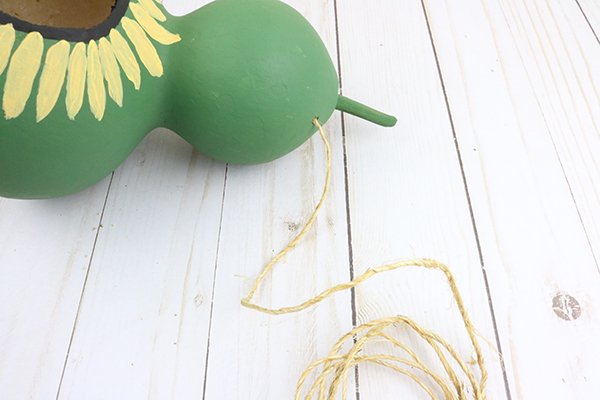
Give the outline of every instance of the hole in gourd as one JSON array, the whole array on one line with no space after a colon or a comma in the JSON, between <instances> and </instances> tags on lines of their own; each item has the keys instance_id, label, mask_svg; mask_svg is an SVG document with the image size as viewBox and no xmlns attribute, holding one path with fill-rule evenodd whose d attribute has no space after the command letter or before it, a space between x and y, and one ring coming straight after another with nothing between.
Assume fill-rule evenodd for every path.
<instances>
[{"instance_id":1,"label":"hole in gourd","mask_svg":"<svg viewBox=\"0 0 600 400\"><path fill-rule=\"evenodd\" d=\"M115 5L117 0L0 0L0 10L6 14L27 22L38 25L56 28L65 28L88 29L105 21L110 15Z\"/></svg>"}]
</instances>

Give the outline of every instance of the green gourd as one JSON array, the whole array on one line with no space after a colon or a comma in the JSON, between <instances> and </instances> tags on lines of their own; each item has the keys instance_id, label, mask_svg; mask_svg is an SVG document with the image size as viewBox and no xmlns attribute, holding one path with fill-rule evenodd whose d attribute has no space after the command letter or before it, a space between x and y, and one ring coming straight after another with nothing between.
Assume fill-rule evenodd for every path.
<instances>
[{"instance_id":1,"label":"green gourd","mask_svg":"<svg viewBox=\"0 0 600 400\"><path fill-rule=\"evenodd\" d=\"M92 96L84 98L84 106L74 119L67 118L63 105L69 102L65 87L61 91L54 109L40 121L36 121L36 102L30 98L19 117L0 119L0 196L25 199L58 197L79 191L96 183L116 169L151 130L157 127L166 127L177 133L204 154L227 163L254 164L272 161L294 150L314 134L316 129L312 122L316 116L324 124L336 108L385 126L394 126L396 119L338 95L338 78L329 54L317 33L306 19L291 7L278 0L217 0L183 17L171 17L162 23L163 28L180 35L181 40L168 46L157 45L156 52L161 61L165 74L158 78L149 75L153 72L141 67L139 91L123 77L122 104L108 100L101 117L85 109L93 103ZM56 29L49 34L41 30L45 50L59 42L61 31ZM134 19L129 0L116 0L113 15L120 7L125 18ZM20 31L17 26L15 43L22 42L31 31ZM73 52L78 41L88 44L97 39L83 38L69 40ZM40 90L39 73L32 85L32 94ZM112 15L114 29L123 32L120 22ZM0 85L5 85L7 72L0 76ZM145 62L139 52L140 64Z\"/></svg>"}]
</instances>

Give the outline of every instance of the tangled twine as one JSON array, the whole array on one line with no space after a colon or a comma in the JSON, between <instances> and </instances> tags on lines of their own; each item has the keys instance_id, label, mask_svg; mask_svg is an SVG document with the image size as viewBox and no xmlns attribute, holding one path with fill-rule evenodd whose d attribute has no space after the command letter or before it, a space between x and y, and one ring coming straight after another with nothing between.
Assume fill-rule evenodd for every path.
<instances>
[{"instance_id":1,"label":"tangled twine","mask_svg":"<svg viewBox=\"0 0 600 400\"><path fill-rule=\"evenodd\" d=\"M312 225L324 203L329 189L331 169L331 149L317 117L312 122L317 126L327 151L327 169L325 186L321 199L311 217L302 230L290 244L271 260L256 279L248 295L241 302L245 307L273 315L289 314L304 310L339 292L355 287L378 273L390 271L410 266L417 266L429 269L442 271L451 290L476 356L474 364L478 366L481 375L478 382L467 363L460 357L455 349L440 336L420 326L408 317L398 316L371 321L356 328L344 335L333 348L328 356L309 365L299 379L295 399L299 400L309 374L315 369L322 365L322 372L315 380L304 399L311 400L317 393L319 400L334 400L341 384L343 400L347 400L347 379L350 369L362 363L370 363L385 367L410 377L434 400L436 399L434 392L423 380L398 364L419 370L431 378L443 393L446 400L466 400L466 390L444 352L450 355L467 377L475 400L485 400L488 375L480 345L477 339L480 335L472 324L453 276L447 266L437 261L428 259L416 259L397 262L369 270L348 283L340 284L324 291L312 299L296 306L273 309L265 308L253 303L252 299L262 281L276 263L298 244ZM434 351L448 376L450 384L445 378L434 372L408 347L383 330L396 325L406 325L418 334ZM387 341L408 354L410 359L385 354L371 355L360 355L365 345L375 340ZM347 354L338 354L343 345L351 338L355 342Z\"/></svg>"}]
</instances>

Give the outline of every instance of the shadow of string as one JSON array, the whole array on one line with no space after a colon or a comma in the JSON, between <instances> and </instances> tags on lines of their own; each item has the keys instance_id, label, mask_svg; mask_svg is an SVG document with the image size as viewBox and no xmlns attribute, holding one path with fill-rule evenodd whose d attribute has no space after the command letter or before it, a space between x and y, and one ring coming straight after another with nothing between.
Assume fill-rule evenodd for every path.
<instances>
[{"instance_id":1,"label":"shadow of string","mask_svg":"<svg viewBox=\"0 0 600 400\"><path fill-rule=\"evenodd\" d=\"M273 258L258 276L248 295L241 302L243 306L271 315L280 315L294 313L304 310L320 302L338 292L347 290L356 286L377 274L406 267L422 267L428 269L441 271L444 275L453 295L475 354L475 361L465 361L451 345L439 335L420 326L408 317L400 315L372 321L355 328L342 337L332 349L329 355L309 365L298 381L295 399L300 400L302 392L307 392L304 398L310 400L317 396L318 400L334 400L341 387L342 399L347 400L347 380L349 372L357 365L363 363L375 364L392 370L409 377L419 385L433 400L438 399L429 385L433 383L443 392L445 400L466 400L468 392L459 375L466 376L474 400L485 400L488 375L478 337L485 339L472 324L454 278L448 267L442 263L431 259L421 259L405 260L370 269L350 282L337 285L324 291L315 297L297 306L269 309L251 302L263 279L277 263L300 242L314 222L326 199L330 184L331 166L331 149L317 117L312 121L317 127L327 150L327 169L325 186L321 199L311 217L302 230L289 245ZM431 369L420 359L416 353L398 339L385 332L387 328L403 325L412 330L431 347L441 363L446 376L442 376ZM407 354L408 358L385 354L367 355L363 350L368 342L387 341ZM310 387L306 388L308 376L321 366L321 371ZM419 370L431 379L426 382L406 368ZM339 353L346 342L354 342L350 350L345 354ZM474 376L471 365L479 368L479 380ZM458 371L451 366L452 359L458 366ZM486 341L497 354L490 342Z\"/></svg>"}]
</instances>

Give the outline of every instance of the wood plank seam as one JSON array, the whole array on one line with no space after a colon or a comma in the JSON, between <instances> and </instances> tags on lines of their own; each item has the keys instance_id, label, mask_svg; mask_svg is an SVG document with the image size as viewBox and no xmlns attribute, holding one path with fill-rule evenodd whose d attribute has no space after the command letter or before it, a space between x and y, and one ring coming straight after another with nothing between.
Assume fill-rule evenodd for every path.
<instances>
[{"instance_id":1,"label":"wood plank seam","mask_svg":"<svg viewBox=\"0 0 600 400\"><path fill-rule=\"evenodd\" d=\"M218 266L221 234L225 202L229 164L226 164L225 168L221 206L219 228L217 236L217 243L215 255L215 262L213 276L213 281L211 297L211 303L208 324L209 322L206 350L205 368L203 380L202 396L202 400L206 400L206 392L208 376L208 371L210 351L210 340L212 325L214 306L214 296L216 287L217 271Z\"/></svg>"},{"instance_id":2,"label":"wood plank seam","mask_svg":"<svg viewBox=\"0 0 600 400\"><path fill-rule=\"evenodd\" d=\"M348 256L350 281L355 280L354 259L353 252L351 214L349 182L348 159L348 154L346 140L346 134L345 123L346 113L342 112L340 117L343 155L344 187L344 195L346 216ZM342 96L343 94L342 63L341 60L339 24L337 0L334 0L333 6L334 10L335 33L336 37L337 69L339 80L339 91ZM350 302L352 323L352 327L356 328L358 324L356 294L356 290L354 287L350 289ZM360 378L359 365L354 366L355 395L356 400L360 400ZM355 336L353 339L356 344L357 339Z\"/></svg>"},{"instance_id":3,"label":"wood plank seam","mask_svg":"<svg viewBox=\"0 0 600 400\"><path fill-rule=\"evenodd\" d=\"M556 153L557 159L564 176L565 181L571 197L580 222L582 229L587 240L588 245L597 270L600 274L600 265L597 257L593 247L591 238L586 226L582 213L572 186L570 181L569 176L564 166L563 161L554 139L552 136L550 128L547 124L550 139ZM544 116L544 121L547 123L546 119Z\"/></svg>"},{"instance_id":4,"label":"wood plank seam","mask_svg":"<svg viewBox=\"0 0 600 400\"><path fill-rule=\"evenodd\" d=\"M592 24L581 5L579 0L575 0L575 3L576 1L578 7L592 32L594 36L600 45L600 39L597 34Z\"/></svg>"},{"instance_id":5,"label":"wood plank seam","mask_svg":"<svg viewBox=\"0 0 600 400\"><path fill-rule=\"evenodd\" d=\"M92 264L103 220L111 189L112 182L114 177L114 170L111 175L98 224L94 242L92 247L85 277L83 283L80 297L77 311L75 315L75 319L73 324L73 328L71 333L60 378L56 398L57 400L59 399L63 381L69 358L70 352L76 332L77 325L80 314L86 287Z\"/></svg>"},{"instance_id":6,"label":"wood plank seam","mask_svg":"<svg viewBox=\"0 0 600 400\"><path fill-rule=\"evenodd\" d=\"M597 270L600 274L600 266L598 259L594 250L593 241L585 222L583 206L579 203L568 172L564 162L569 160L565 160L564 155L560 150L553 132L552 123L547 115L542 111L542 116L549 138L554 150L567 187L577 214L588 245ZM600 41L593 26L585 11L581 5L579 0L574 0L578 8L599 45ZM537 103L541 110L544 110L544 106L542 102L543 97L539 94L534 82L528 72L529 82L536 97ZM525 66L526 62L526 54L521 54L522 50L518 45L519 39L511 29L512 39L519 50L521 61ZM535 8L535 13L531 12L526 2L524 4L530 15L536 15L541 13L537 6ZM510 16L506 14L506 10L501 5L504 17L508 22ZM556 24L556 18L551 11L552 18ZM562 35L559 30L558 33L562 40Z\"/></svg>"},{"instance_id":7,"label":"wood plank seam","mask_svg":"<svg viewBox=\"0 0 600 400\"><path fill-rule=\"evenodd\" d=\"M593 257L597 269L600 274L600 266L596 255L594 249L590 235L586 227L581 208L578 202L569 178L569 176L564 166L563 160L555 141L550 128L548 128L548 132L555 150L560 167L563 172L567 186L571 195L585 235ZM597 41L598 41L598 37L585 12L581 6L578 0L576 0L578 7ZM553 18L556 23L556 19L553 14Z\"/></svg>"},{"instance_id":8,"label":"wood plank seam","mask_svg":"<svg viewBox=\"0 0 600 400\"><path fill-rule=\"evenodd\" d=\"M570 183L567 178L567 183L571 192L574 201L576 205L577 212L578 214L590 247L592 255L596 264L599 274L600 272L600 265L597 258L593 248L590 236L587 231L583 217L580 210L578 206ZM600 46L600 39L592 23L588 17L585 11L581 5L580 0L575 0L579 9L583 16L588 26L592 32L598 43ZM562 160L558 156L560 163L561 167L564 171ZM565 177L567 177L566 170L565 172Z\"/></svg>"},{"instance_id":9,"label":"wood plank seam","mask_svg":"<svg viewBox=\"0 0 600 400\"><path fill-rule=\"evenodd\" d=\"M450 125L461 175L463 183L474 235L478 254L480 259L481 269L485 286L495 338L497 350L500 355L500 359L506 396L508 400L512 399L508 377L505 366L499 332L493 304L489 282L486 270L478 231L473 209L473 205L470 196L467 179L465 171L455 126L441 67L439 60L431 27L430 19L427 13L427 9L425 3L426 0L421 0L422 8L431 44L431 48L433 52L439 79L446 106L447 114Z\"/></svg>"}]
</instances>

